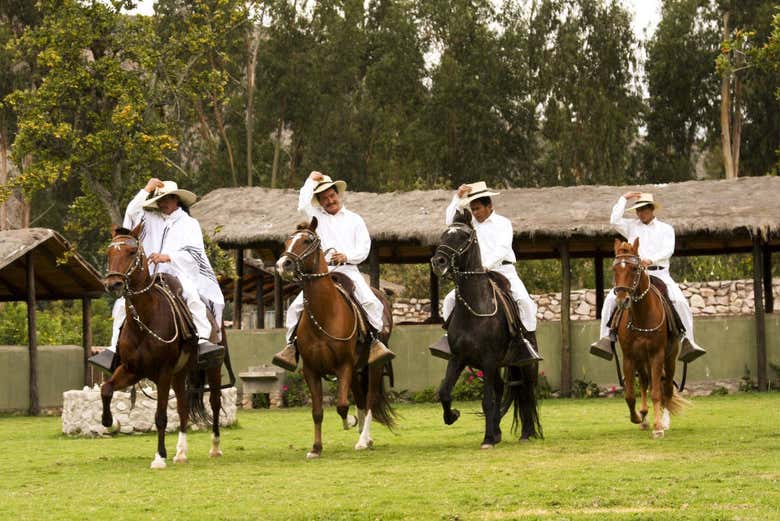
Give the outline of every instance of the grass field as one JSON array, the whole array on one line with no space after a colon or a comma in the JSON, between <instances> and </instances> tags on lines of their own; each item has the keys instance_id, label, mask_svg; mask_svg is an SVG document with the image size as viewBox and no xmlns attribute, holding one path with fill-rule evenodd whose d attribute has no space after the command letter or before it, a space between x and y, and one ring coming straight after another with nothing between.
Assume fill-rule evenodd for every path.
<instances>
[{"instance_id":1,"label":"grass field","mask_svg":"<svg viewBox=\"0 0 780 521\"><path fill-rule=\"evenodd\" d=\"M520 444L507 434L509 419L504 421L505 442L490 451L479 451L483 428L476 401L459 405L463 415L456 425L444 426L438 404L399 406L402 417L395 435L378 425L373 430L375 450L357 453L352 448L358 436L355 431L343 431L334 408L325 411L323 459L306 462L304 455L313 440L309 409L239 412L239 427L223 430L223 459L208 459L209 433L200 432L189 435L189 463L164 470L149 470L157 439L152 435L94 439L69 439L60 434L60 418L0 417L2 486L0 520L124 520L409 519L460 520L548 519L780 519L780 393L698 398L683 416L675 417L666 438L657 441L628 422L624 401L617 399L544 401L541 413L546 439ZM176 435L168 435L168 454L175 452Z\"/></svg>"}]
</instances>

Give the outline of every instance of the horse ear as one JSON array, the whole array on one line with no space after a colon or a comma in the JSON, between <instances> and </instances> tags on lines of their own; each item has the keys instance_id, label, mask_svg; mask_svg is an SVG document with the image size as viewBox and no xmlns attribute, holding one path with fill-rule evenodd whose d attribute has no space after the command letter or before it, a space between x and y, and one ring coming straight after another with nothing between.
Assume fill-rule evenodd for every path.
<instances>
[{"instance_id":1,"label":"horse ear","mask_svg":"<svg viewBox=\"0 0 780 521\"><path fill-rule=\"evenodd\" d=\"M634 241L632 246L632 250L635 255L638 254L639 241L639 237L637 237Z\"/></svg>"},{"instance_id":2,"label":"horse ear","mask_svg":"<svg viewBox=\"0 0 780 521\"><path fill-rule=\"evenodd\" d=\"M141 221L137 226L132 229L130 234L137 239L139 239L143 230L144 226L144 221Z\"/></svg>"},{"instance_id":3,"label":"horse ear","mask_svg":"<svg viewBox=\"0 0 780 521\"><path fill-rule=\"evenodd\" d=\"M111 236L112 238L116 237L117 233L117 229L118 229L121 227L115 223L113 223L111 227Z\"/></svg>"},{"instance_id":4,"label":"horse ear","mask_svg":"<svg viewBox=\"0 0 780 521\"><path fill-rule=\"evenodd\" d=\"M464 208L464 209L457 211L453 220L455 222L465 224L472 227L472 223L471 222L472 218L472 214L468 209Z\"/></svg>"},{"instance_id":5,"label":"horse ear","mask_svg":"<svg viewBox=\"0 0 780 521\"><path fill-rule=\"evenodd\" d=\"M617 237L614 241L614 249L615 255L617 255L619 251L620 246L622 243L623 242L619 239Z\"/></svg>"},{"instance_id":6,"label":"horse ear","mask_svg":"<svg viewBox=\"0 0 780 521\"><path fill-rule=\"evenodd\" d=\"M314 232L315 232L318 225L318 221L316 217L317 216L313 217L309 225L309 229Z\"/></svg>"}]
</instances>

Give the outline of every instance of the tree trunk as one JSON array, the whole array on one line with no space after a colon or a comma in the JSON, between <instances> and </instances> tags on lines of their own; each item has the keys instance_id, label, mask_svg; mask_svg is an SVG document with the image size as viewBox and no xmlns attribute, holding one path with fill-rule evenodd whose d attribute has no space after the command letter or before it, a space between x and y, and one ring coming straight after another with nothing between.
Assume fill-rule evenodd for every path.
<instances>
[{"instance_id":1,"label":"tree trunk","mask_svg":"<svg viewBox=\"0 0 780 521\"><path fill-rule=\"evenodd\" d=\"M223 116L220 107L218 107L216 98L214 101L214 111L219 133L224 141L228 155L230 169L233 186L238 186L237 173L236 173L234 157L231 144L226 133Z\"/></svg>"},{"instance_id":2,"label":"tree trunk","mask_svg":"<svg viewBox=\"0 0 780 521\"><path fill-rule=\"evenodd\" d=\"M283 119L280 117L277 129L272 168L271 181L271 189L276 187L278 171L279 160L281 148L281 138L283 127Z\"/></svg>"},{"instance_id":3,"label":"tree trunk","mask_svg":"<svg viewBox=\"0 0 780 521\"><path fill-rule=\"evenodd\" d=\"M8 151L7 132L4 124L0 129L0 185L5 185L8 180L8 166L7 159ZM8 228L7 203L3 201L0 205L0 230L4 230Z\"/></svg>"},{"instance_id":4,"label":"tree trunk","mask_svg":"<svg viewBox=\"0 0 780 521\"><path fill-rule=\"evenodd\" d=\"M245 122L246 132L246 162L247 186L252 186L253 166L253 154L252 150L253 142L254 118L254 97L256 68L260 39L260 26L257 22L253 24L248 45L247 78L247 105Z\"/></svg>"},{"instance_id":5,"label":"tree trunk","mask_svg":"<svg viewBox=\"0 0 780 521\"><path fill-rule=\"evenodd\" d=\"M742 91L741 80L739 76L735 74L734 79L734 92L731 110L731 137L733 178L739 177L739 169L741 140L742 118L741 105ZM742 60L738 58L736 67L740 68Z\"/></svg>"},{"instance_id":6,"label":"tree trunk","mask_svg":"<svg viewBox=\"0 0 780 521\"><path fill-rule=\"evenodd\" d=\"M723 74L721 85L721 105L720 112L721 134L721 143L724 169L726 179L736 177L732 152L731 131L730 125L731 115L731 92L730 88L731 78L731 72ZM729 21L730 13L727 9L723 14L723 41L725 42L729 37L730 32L729 27Z\"/></svg>"}]
</instances>

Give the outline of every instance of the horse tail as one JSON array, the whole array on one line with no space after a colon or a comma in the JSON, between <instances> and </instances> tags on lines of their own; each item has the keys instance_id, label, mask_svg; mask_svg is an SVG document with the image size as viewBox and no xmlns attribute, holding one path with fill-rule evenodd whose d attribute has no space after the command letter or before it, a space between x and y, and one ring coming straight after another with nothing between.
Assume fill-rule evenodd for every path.
<instances>
[{"instance_id":1,"label":"horse tail","mask_svg":"<svg viewBox=\"0 0 780 521\"><path fill-rule=\"evenodd\" d=\"M665 406L671 414L675 415L679 414L686 408L692 405L692 402L688 400L682 396L673 388L672 395L669 397L667 397Z\"/></svg>"},{"instance_id":2,"label":"horse tail","mask_svg":"<svg viewBox=\"0 0 780 521\"><path fill-rule=\"evenodd\" d=\"M372 418L392 431L396 426L396 421L397 415L396 411L392 408L388 391L385 387L384 377L385 371L385 366L375 368L370 367L359 373L360 383L363 390L367 396L369 389L369 379L373 377L378 378L377 390L374 402L371 408ZM388 374L392 374L392 362L386 362Z\"/></svg>"},{"instance_id":3,"label":"horse tail","mask_svg":"<svg viewBox=\"0 0 780 521\"><path fill-rule=\"evenodd\" d=\"M196 367L188 371L186 383L186 392L187 396L190 422L194 424L210 424L212 420L211 414L206 409L204 405L204 395L206 380L206 371ZM219 389L215 392L221 392Z\"/></svg>"},{"instance_id":4,"label":"horse tail","mask_svg":"<svg viewBox=\"0 0 780 521\"><path fill-rule=\"evenodd\" d=\"M538 438L543 438L543 433L539 415L536 391L536 384L538 376L538 364L534 363L523 367L509 366L507 388L503 401L501 411L502 417L512 406L513 412L512 432L516 433L519 424L523 438L533 437Z\"/></svg>"}]
</instances>

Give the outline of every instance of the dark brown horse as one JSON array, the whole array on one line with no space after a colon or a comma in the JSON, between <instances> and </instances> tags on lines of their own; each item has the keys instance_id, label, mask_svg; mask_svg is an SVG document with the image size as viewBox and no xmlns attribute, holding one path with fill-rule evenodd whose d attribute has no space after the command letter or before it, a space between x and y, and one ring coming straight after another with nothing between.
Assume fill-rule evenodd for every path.
<instances>
[{"instance_id":1,"label":"dark brown horse","mask_svg":"<svg viewBox=\"0 0 780 521\"><path fill-rule=\"evenodd\" d=\"M102 385L101 392L103 407L102 424L116 432L119 426L112 418L110 404L114 391L132 386L146 377L157 384L157 405L155 418L158 440L157 452L150 468L165 468L167 454L164 441L167 423L167 409L170 387L175 392L180 423L177 451L173 461L177 463L187 462L187 445L186 432L189 420L212 421L212 444L209 454L212 458L221 456L219 423L218 419L221 406L221 365L204 370L197 367L197 336L189 340L183 338L182 326L173 317L173 294L181 294L181 285L175 277L165 274L150 276L147 259L140 241L143 222L131 231L121 228L114 228L108 251L108 273L104 282L108 290L126 298L127 318L119 337L117 349L120 363L109 380ZM211 419L203 406L204 381L208 381L210 391ZM222 343L227 353L226 337L223 330Z\"/></svg>"},{"instance_id":2,"label":"dark brown horse","mask_svg":"<svg viewBox=\"0 0 780 521\"><path fill-rule=\"evenodd\" d=\"M632 244L615 239L615 260L613 264L615 291L619 307L618 338L624 356L623 367L625 378L624 387L625 399L629 409L631 421L644 430L649 428L647 417L648 412L647 393L649 389L654 410L653 438L661 438L670 426L670 415L680 412L689 402L676 393L673 382L679 346L669 334L668 321L672 319L666 311L661 293L652 282L638 255L639 241L638 237ZM641 407L638 415L635 409L636 402L634 384L634 374L638 376L641 395Z\"/></svg>"},{"instance_id":3,"label":"dark brown horse","mask_svg":"<svg viewBox=\"0 0 780 521\"><path fill-rule=\"evenodd\" d=\"M304 310L297 327L297 347L303 362L303 374L311 394L314 429L314 445L307 455L309 459L320 457L322 450L321 426L323 418L322 377L335 376L338 382L337 393L337 412L341 416L345 430L357 424L361 433L354 449L361 450L371 447L373 443L370 430L372 419L392 429L394 422L394 414L384 388L383 375L386 365L379 363L368 367L368 344L359 340L359 312L357 305L347 299L333 282L334 273L330 273L316 232L317 220L315 216L309 224L301 224L285 243L285 251L277 262L277 269L285 279L300 281L303 287ZM378 291L373 290L384 304L386 323L392 327L389 303ZM350 389L358 411L358 419L348 415ZM381 339L387 345L389 333Z\"/></svg>"}]
</instances>

